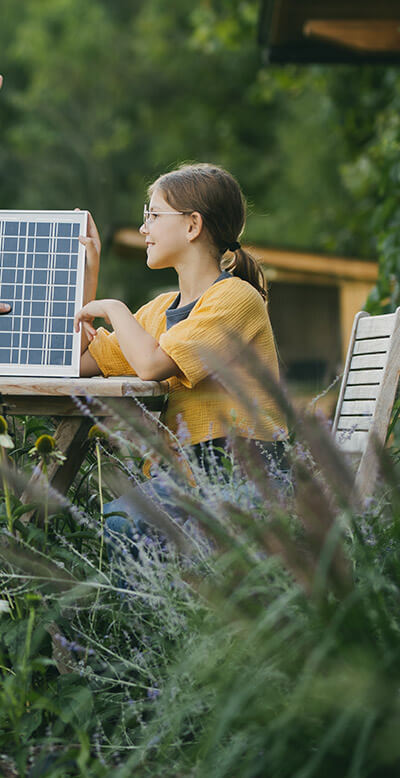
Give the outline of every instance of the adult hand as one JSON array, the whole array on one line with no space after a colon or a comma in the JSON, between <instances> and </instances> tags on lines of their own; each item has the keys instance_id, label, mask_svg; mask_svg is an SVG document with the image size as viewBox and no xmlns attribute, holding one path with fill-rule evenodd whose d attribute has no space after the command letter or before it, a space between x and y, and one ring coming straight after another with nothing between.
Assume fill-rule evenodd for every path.
<instances>
[{"instance_id":1,"label":"adult hand","mask_svg":"<svg viewBox=\"0 0 400 778\"><path fill-rule=\"evenodd\" d=\"M4 76L0 75L0 89L1 89L3 82L3 77Z\"/></svg>"}]
</instances>

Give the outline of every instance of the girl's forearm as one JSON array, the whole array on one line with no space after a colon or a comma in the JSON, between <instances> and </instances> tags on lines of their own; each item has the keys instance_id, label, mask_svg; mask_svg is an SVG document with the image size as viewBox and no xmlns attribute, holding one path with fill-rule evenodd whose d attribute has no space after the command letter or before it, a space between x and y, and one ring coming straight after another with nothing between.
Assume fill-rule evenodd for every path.
<instances>
[{"instance_id":1,"label":"girl's forearm","mask_svg":"<svg viewBox=\"0 0 400 778\"><path fill-rule=\"evenodd\" d=\"M110 322L118 340L119 345L126 359L140 378L147 379L151 378L154 370L156 359L156 354L159 349L159 345L156 339L144 330L124 303L115 300L107 301L107 312Z\"/></svg>"},{"instance_id":2,"label":"girl's forearm","mask_svg":"<svg viewBox=\"0 0 400 778\"><path fill-rule=\"evenodd\" d=\"M83 306L95 299L97 290L98 280L98 269L97 272L87 274L85 278L83 298ZM87 335L84 327L82 327L81 338L81 355L86 351L89 344L89 339Z\"/></svg>"}]
</instances>

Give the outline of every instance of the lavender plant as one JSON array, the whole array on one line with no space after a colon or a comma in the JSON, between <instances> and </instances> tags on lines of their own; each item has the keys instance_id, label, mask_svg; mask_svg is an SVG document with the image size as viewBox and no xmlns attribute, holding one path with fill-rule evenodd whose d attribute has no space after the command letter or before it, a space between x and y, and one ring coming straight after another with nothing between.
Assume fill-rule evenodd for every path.
<instances>
[{"instance_id":1,"label":"lavender plant","mask_svg":"<svg viewBox=\"0 0 400 778\"><path fill-rule=\"evenodd\" d=\"M21 470L7 472L14 526L21 537L9 537L6 516L0 549L2 598L8 606L0 614L0 764L10 775L77 776L185 776L227 778L342 776L357 778L397 775L400 755L397 736L399 672L400 504L397 467L389 453L382 460L380 485L376 497L362 509L354 499L353 472L319 418L297 414L288 399L248 351L248 370L273 394L289 419L292 436L287 444L290 472L234 436L221 464L211 462L206 474L204 463L188 456L182 440L176 439L177 457L159 434L160 424L139 408L127 418L110 405L107 446L97 438L98 452L89 451L75 488L65 497L48 488L48 541L45 549L42 528L26 527L18 519L18 495L26 478ZM114 537L113 554L102 554L103 542L101 496L122 493L148 520L145 534ZM159 455L158 474L173 495L174 512L144 485L140 463L143 452ZM222 379L249 405L233 367L217 364ZM92 401L93 422L101 427Z\"/></svg>"}]
</instances>

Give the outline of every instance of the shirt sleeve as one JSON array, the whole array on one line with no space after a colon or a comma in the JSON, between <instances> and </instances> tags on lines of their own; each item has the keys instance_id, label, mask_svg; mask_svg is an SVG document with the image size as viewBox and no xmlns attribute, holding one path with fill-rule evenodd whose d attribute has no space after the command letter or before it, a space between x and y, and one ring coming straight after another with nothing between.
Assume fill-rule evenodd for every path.
<instances>
[{"instance_id":1,"label":"shirt sleeve","mask_svg":"<svg viewBox=\"0 0 400 778\"><path fill-rule=\"evenodd\" d=\"M111 333L102 326L97 331L96 335L93 341L89 344L88 349L104 376L133 375L137 374L124 356L119 345L117 338L114 332Z\"/></svg>"},{"instance_id":2,"label":"shirt sleeve","mask_svg":"<svg viewBox=\"0 0 400 778\"><path fill-rule=\"evenodd\" d=\"M238 342L243 345L250 342L269 322L266 306L260 294L247 282L235 278L219 282L209 288L194 307L187 318L172 327L160 336L160 346L176 363L184 375L178 378L187 388L192 388L212 371L207 366L205 354L208 350L234 358L238 350Z\"/></svg>"},{"instance_id":3,"label":"shirt sleeve","mask_svg":"<svg viewBox=\"0 0 400 778\"><path fill-rule=\"evenodd\" d=\"M114 332L111 333L102 326L97 331L96 335L93 341L89 344L88 349L104 376L129 375L137 375L135 371L125 357L119 345L118 340ZM134 315L135 318L142 327L154 337L156 336L155 328L159 319L159 313L173 297L174 293L164 293L148 303L144 304Z\"/></svg>"}]
</instances>

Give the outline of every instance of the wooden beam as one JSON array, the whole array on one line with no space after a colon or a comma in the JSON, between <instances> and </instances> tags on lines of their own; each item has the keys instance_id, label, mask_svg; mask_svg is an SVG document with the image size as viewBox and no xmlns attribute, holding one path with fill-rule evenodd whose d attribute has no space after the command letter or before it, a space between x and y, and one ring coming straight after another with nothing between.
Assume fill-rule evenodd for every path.
<instances>
[{"instance_id":1,"label":"wooden beam","mask_svg":"<svg viewBox=\"0 0 400 778\"><path fill-rule=\"evenodd\" d=\"M339 19L323 20L317 19L307 21L302 28L305 36L321 39L353 49L372 52L391 52L400 51L400 18L391 20L381 19L343 20Z\"/></svg>"},{"instance_id":2,"label":"wooden beam","mask_svg":"<svg viewBox=\"0 0 400 778\"><path fill-rule=\"evenodd\" d=\"M273 268L277 271L275 280L284 280L280 274L293 273L304 283L312 282L316 276L320 284L325 277L325 283L336 283L337 279L360 280L374 284L378 277L378 266L376 261L364 261L356 259L320 255L303 252L269 248L245 244L244 248L265 266L267 276L273 282ZM136 228L124 228L115 233L114 241L121 246L134 249L142 248L145 253L144 240Z\"/></svg>"}]
</instances>

